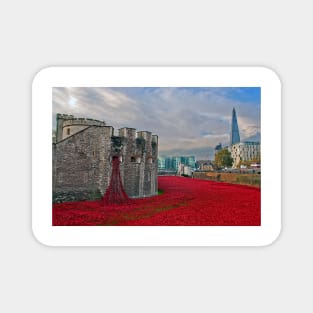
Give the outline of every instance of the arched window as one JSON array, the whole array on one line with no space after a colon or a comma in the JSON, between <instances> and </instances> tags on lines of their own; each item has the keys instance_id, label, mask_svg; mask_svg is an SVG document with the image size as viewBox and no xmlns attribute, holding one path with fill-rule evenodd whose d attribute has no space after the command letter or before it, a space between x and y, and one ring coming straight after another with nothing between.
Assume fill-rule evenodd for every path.
<instances>
[{"instance_id":1,"label":"arched window","mask_svg":"<svg viewBox=\"0 0 313 313\"><path fill-rule=\"evenodd\" d=\"M67 135L70 135L70 128L68 128L67 131Z\"/></svg>"}]
</instances>

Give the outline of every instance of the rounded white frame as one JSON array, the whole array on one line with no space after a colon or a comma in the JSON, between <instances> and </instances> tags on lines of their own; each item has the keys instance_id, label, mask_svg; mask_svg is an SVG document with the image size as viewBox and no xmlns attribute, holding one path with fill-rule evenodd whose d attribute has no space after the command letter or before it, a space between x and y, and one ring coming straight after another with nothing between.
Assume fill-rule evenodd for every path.
<instances>
[{"instance_id":1,"label":"rounded white frame","mask_svg":"<svg viewBox=\"0 0 313 313\"><path fill-rule=\"evenodd\" d=\"M275 72L265 67L48 67L37 73L33 81L32 91L32 227L35 238L42 244L52 246L262 246L270 244L279 236L281 228L281 84L280 80ZM81 87L236 87L261 87L262 177L261 204L261 226L187 226L183 227L171 226L110 226L106 227L78 226L52 226L52 150L51 146L52 112L52 87Z\"/></svg>"}]
</instances>

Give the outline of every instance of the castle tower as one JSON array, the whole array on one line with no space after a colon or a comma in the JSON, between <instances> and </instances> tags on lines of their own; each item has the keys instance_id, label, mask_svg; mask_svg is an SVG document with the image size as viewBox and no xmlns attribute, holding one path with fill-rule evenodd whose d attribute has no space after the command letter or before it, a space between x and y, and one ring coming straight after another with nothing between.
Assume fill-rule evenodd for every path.
<instances>
[{"instance_id":1,"label":"castle tower","mask_svg":"<svg viewBox=\"0 0 313 313\"><path fill-rule=\"evenodd\" d=\"M106 126L106 123L103 121L87 118L76 118L72 115L62 114L57 113L56 117L57 121L56 136L56 142L58 142L65 139L70 136L91 126Z\"/></svg>"},{"instance_id":2,"label":"castle tower","mask_svg":"<svg viewBox=\"0 0 313 313\"><path fill-rule=\"evenodd\" d=\"M62 140L63 138L63 133L64 121L66 120L70 120L75 117L73 115L61 114L57 113L56 118L57 122L56 131L56 142L58 142Z\"/></svg>"},{"instance_id":3,"label":"castle tower","mask_svg":"<svg viewBox=\"0 0 313 313\"><path fill-rule=\"evenodd\" d=\"M230 140L230 146L234 145L235 144L240 142L240 137L238 125L235 108L233 108L232 113L231 127Z\"/></svg>"},{"instance_id":4,"label":"castle tower","mask_svg":"<svg viewBox=\"0 0 313 313\"><path fill-rule=\"evenodd\" d=\"M112 202L123 202L130 198L147 197L156 195L158 190L157 176L158 136L148 131L142 131L136 132L136 128L119 128L118 136L114 135L114 130L112 126L108 126L102 121L85 118L76 118L71 115L57 114L57 139L53 144L53 202L92 200L99 199L106 193L105 200L108 204Z\"/></svg>"}]
</instances>

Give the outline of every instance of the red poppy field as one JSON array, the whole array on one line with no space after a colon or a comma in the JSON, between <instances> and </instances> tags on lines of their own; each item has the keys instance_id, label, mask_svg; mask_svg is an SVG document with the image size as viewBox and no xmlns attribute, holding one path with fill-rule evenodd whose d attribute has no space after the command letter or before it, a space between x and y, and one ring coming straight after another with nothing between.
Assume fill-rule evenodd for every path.
<instances>
[{"instance_id":1,"label":"red poppy field","mask_svg":"<svg viewBox=\"0 0 313 313\"><path fill-rule=\"evenodd\" d=\"M106 205L101 201L88 201L61 203L53 204L52 222L53 226L141 226L261 226L261 200L260 189L255 187L224 183L205 180L171 176L160 176L158 179L160 194L152 197L139 199L129 199L126 204L120 205Z\"/></svg>"}]
</instances>

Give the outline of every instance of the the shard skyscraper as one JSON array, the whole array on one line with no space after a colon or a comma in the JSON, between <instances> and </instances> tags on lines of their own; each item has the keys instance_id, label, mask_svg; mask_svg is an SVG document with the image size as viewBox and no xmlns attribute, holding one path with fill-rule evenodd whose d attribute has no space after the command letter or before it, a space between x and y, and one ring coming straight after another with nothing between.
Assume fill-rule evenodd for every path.
<instances>
[{"instance_id":1,"label":"the shard skyscraper","mask_svg":"<svg viewBox=\"0 0 313 313\"><path fill-rule=\"evenodd\" d=\"M232 113L231 127L230 140L230 146L232 145L240 142L240 137L238 125L235 108L233 108Z\"/></svg>"}]
</instances>

